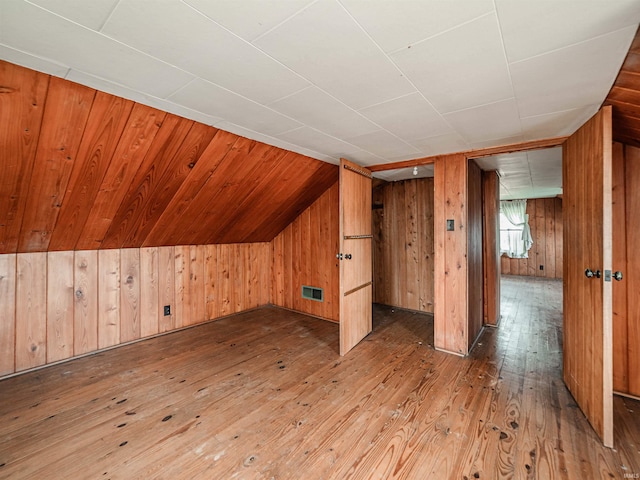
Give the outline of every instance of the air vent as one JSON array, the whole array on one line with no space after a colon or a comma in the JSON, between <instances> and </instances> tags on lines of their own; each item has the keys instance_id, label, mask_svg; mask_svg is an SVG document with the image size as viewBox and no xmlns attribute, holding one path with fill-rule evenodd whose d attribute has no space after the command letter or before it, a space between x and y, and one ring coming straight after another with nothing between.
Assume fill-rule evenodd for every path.
<instances>
[{"instance_id":1,"label":"air vent","mask_svg":"<svg viewBox=\"0 0 640 480\"><path fill-rule=\"evenodd\" d=\"M315 287L306 286L302 285L302 298L322 302L324 298L323 289Z\"/></svg>"}]
</instances>

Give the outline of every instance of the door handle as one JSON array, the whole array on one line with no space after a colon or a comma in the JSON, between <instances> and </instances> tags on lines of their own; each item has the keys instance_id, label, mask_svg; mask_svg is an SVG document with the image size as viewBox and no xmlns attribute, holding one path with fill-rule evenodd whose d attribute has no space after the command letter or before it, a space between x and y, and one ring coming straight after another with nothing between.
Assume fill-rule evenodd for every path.
<instances>
[{"instance_id":1,"label":"door handle","mask_svg":"<svg viewBox=\"0 0 640 480\"><path fill-rule=\"evenodd\" d=\"M342 253L338 253L337 255L336 253L336 257L338 260L342 260L343 259L343 255Z\"/></svg>"},{"instance_id":2,"label":"door handle","mask_svg":"<svg viewBox=\"0 0 640 480\"><path fill-rule=\"evenodd\" d=\"M345 257L345 259L349 260L352 259L352 255L350 254L346 254Z\"/></svg>"},{"instance_id":3,"label":"door handle","mask_svg":"<svg viewBox=\"0 0 640 480\"><path fill-rule=\"evenodd\" d=\"M614 271L613 277L615 280L620 281L623 279L623 275L622 272L618 271L616 271L615 273Z\"/></svg>"},{"instance_id":4,"label":"door handle","mask_svg":"<svg viewBox=\"0 0 640 480\"><path fill-rule=\"evenodd\" d=\"M591 278L595 277L597 278L601 278L601 271L599 270L592 271L591 269L587 268L585 271L585 275L587 278Z\"/></svg>"}]
</instances>

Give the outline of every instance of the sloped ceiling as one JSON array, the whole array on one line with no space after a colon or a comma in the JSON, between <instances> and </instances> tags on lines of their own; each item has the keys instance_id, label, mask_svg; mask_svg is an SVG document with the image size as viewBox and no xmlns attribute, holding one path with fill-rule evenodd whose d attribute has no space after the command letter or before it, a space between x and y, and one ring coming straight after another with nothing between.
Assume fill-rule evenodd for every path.
<instances>
[{"instance_id":1,"label":"sloped ceiling","mask_svg":"<svg viewBox=\"0 0 640 480\"><path fill-rule=\"evenodd\" d=\"M146 246L250 242L269 241L338 179L337 166L249 139L203 124L52 76L0 61L0 253L137 247Z\"/></svg>"},{"instance_id":2,"label":"sloped ceiling","mask_svg":"<svg viewBox=\"0 0 640 480\"><path fill-rule=\"evenodd\" d=\"M1 0L0 5L0 58L65 78L231 132L334 163L342 156L368 165L570 134L595 113L611 88L640 21L640 0L90 0Z\"/></svg>"}]
</instances>

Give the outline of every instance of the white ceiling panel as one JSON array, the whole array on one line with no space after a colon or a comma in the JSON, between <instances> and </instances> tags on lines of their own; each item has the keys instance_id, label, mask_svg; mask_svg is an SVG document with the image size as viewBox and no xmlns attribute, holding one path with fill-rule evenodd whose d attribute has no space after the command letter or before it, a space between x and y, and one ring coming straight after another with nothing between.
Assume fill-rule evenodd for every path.
<instances>
[{"instance_id":1,"label":"white ceiling panel","mask_svg":"<svg viewBox=\"0 0 640 480\"><path fill-rule=\"evenodd\" d=\"M603 101L617 75L619 67L625 57L638 26L632 26L591 40L516 63L510 66L520 114L525 117L578 108Z\"/></svg>"},{"instance_id":2,"label":"white ceiling panel","mask_svg":"<svg viewBox=\"0 0 640 480\"><path fill-rule=\"evenodd\" d=\"M493 0L404 0L400 2L385 0L341 0L341 2L372 37L385 52L391 52L408 46L425 39L432 37L485 14L494 11Z\"/></svg>"},{"instance_id":3,"label":"white ceiling panel","mask_svg":"<svg viewBox=\"0 0 640 480\"><path fill-rule=\"evenodd\" d=\"M48 74L64 78L69 71L69 67L65 65L27 53L18 50L4 45L0 44L0 58L12 63L23 66Z\"/></svg>"},{"instance_id":4,"label":"white ceiling panel","mask_svg":"<svg viewBox=\"0 0 640 480\"><path fill-rule=\"evenodd\" d=\"M396 158L399 156L411 157L421 153L418 149L401 140L385 130L379 130L379 131L347 139L348 142L361 148L366 151L384 158L391 157Z\"/></svg>"},{"instance_id":5,"label":"white ceiling panel","mask_svg":"<svg viewBox=\"0 0 640 480\"><path fill-rule=\"evenodd\" d=\"M271 136L302 126L299 122L278 113L270 109L231 92L204 80L197 79L175 93L168 99L172 102L180 104L197 111L213 116L223 118L236 124Z\"/></svg>"},{"instance_id":6,"label":"white ceiling panel","mask_svg":"<svg viewBox=\"0 0 640 480\"><path fill-rule=\"evenodd\" d=\"M480 141L471 142L471 147L474 149L480 149L494 146L495 145L508 145L522 142L524 139L523 135L516 135L502 138Z\"/></svg>"},{"instance_id":7,"label":"white ceiling panel","mask_svg":"<svg viewBox=\"0 0 640 480\"><path fill-rule=\"evenodd\" d=\"M444 119L426 100L421 94L416 92L393 100L360 110L362 114L380 126L407 141L422 139L426 136L434 136L452 132L452 128L448 125Z\"/></svg>"},{"instance_id":8,"label":"white ceiling panel","mask_svg":"<svg viewBox=\"0 0 640 480\"><path fill-rule=\"evenodd\" d=\"M346 157L351 153L360 150L358 147L327 135L317 130L305 126L300 128L277 135L277 137L291 143L298 144L306 148L323 153L334 158Z\"/></svg>"},{"instance_id":9,"label":"white ceiling panel","mask_svg":"<svg viewBox=\"0 0 640 480\"><path fill-rule=\"evenodd\" d=\"M395 181L408 180L422 178L430 178L434 177L434 165L429 165L417 166L417 174L414 174L414 171L413 167L394 170L376 172L372 173L375 178L379 178L388 181Z\"/></svg>"},{"instance_id":10,"label":"white ceiling panel","mask_svg":"<svg viewBox=\"0 0 640 480\"><path fill-rule=\"evenodd\" d=\"M455 111L514 97L496 15L492 13L413 46L395 53L391 57L399 67L439 112L443 113Z\"/></svg>"},{"instance_id":11,"label":"white ceiling panel","mask_svg":"<svg viewBox=\"0 0 640 480\"><path fill-rule=\"evenodd\" d=\"M469 149L470 145L457 133L452 133L448 134L440 135L425 138L410 142L414 146L426 155L436 155L446 153L464 151Z\"/></svg>"},{"instance_id":12,"label":"white ceiling panel","mask_svg":"<svg viewBox=\"0 0 640 480\"><path fill-rule=\"evenodd\" d=\"M547 138L555 136L560 136L569 135L574 132L592 116L596 113L599 108L599 104L594 104L570 110L535 116L521 118L521 121L525 139L530 140L541 138Z\"/></svg>"},{"instance_id":13,"label":"white ceiling panel","mask_svg":"<svg viewBox=\"0 0 640 480\"><path fill-rule=\"evenodd\" d=\"M248 41L252 41L287 19L306 6L313 3L311 0L194 0L182 0L192 6L216 22Z\"/></svg>"},{"instance_id":14,"label":"white ceiling panel","mask_svg":"<svg viewBox=\"0 0 640 480\"><path fill-rule=\"evenodd\" d=\"M637 25L640 20L640 7L637 0L544 0L528 1L496 0L496 5L501 25L507 55L510 62L514 62L591 39L598 36L630 26Z\"/></svg>"},{"instance_id":15,"label":"white ceiling panel","mask_svg":"<svg viewBox=\"0 0 640 480\"><path fill-rule=\"evenodd\" d=\"M498 139L503 139L509 137L513 137L521 134L520 120L516 103L514 99L510 99L491 104L444 115L445 118L454 129L466 140L470 142L480 142L485 140Z\"/></svg>"},{"instance_id":16,"label":"white ceiling panel","mask_svg":"<svg viewBox=\"0 0 640 480\"><path fill-rule=\"evenodd\" d=\"M412 86L336 0L320 0L310 6L255 41L254 44L318 86L351 107L357 109L389 100L414 91Z\"/></svg>"},{"instance_id":17,"label":"white ceiling panel","mask_svg":"<svg viewBox=\"0 0 640 480\"><path fill-rule=\"evenodd\" d=\"M269 105L273 109L293 118L297 119L306 125L325 132L331 135L343 138L357 136L379 130L379 126L366 119L365 117L316 87L310 87L301 91L277 101Z\"/></svg>"},{"instance_id":18,"label":"white ceiling panel","mask_svg":"<svg viewBox=\"0 0 640 480\"><path fill-rule=\"evenodd\" d=\"M163 99L191 80L193 76L175 67L148 56L132 48L28 3L17 0L3 0L1 4L0 25L0 42L22 51L45 58L53 59L70 67Z\"/></svg>"},{"instance_id":19,"label":"white ceiling panel","mask_svg":"<svg viewBox=\"0 0 640 480\"><path fill-rule=\"evenodd\" d=\"M117 0L30 0L30 2L68 19L76 23L97 31L102 27L118 2Z\"/></svg>"},{"instance_id":20,"label":"white ceiling panel","mask_svg":"<svg viewBox=\"0 0 640 480\"><path fill-rule=\"evenodd\" d=\"M309 83L250 44L232 34L192 8L178 0L155 0L150 10L149 3L132 0L121 0L102 30L107 35L162 60L179 67L195 75L257 102L268 103L306 87ZM260 76L261 82L254 81L256 74ZM262 82L272 86L265 90Z\"/></svg>"}]
</instances>

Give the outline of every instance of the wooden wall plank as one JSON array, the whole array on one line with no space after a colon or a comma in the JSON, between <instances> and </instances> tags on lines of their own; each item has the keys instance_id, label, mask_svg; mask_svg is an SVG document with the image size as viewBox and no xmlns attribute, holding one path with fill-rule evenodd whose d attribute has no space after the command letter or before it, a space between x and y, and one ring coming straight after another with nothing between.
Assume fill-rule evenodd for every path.
<instances>
[{"instance_id":1,"label":"wooden wall plank","mask_svg":"<svg viewBox=\"0 0 640 480\"><path fill-rule=\"evenodd\" d=\"M87 222L99 189L133 107L133 102L101 92L97 92L88 119L76 159L74 162L64 199L50 241L49 250L75 250Z\"/></svg>"},{"instance_id":2,"label":"wooden wall plank","mask_svg":"<svg viewBox=\"0 0 640 480\"><path fill-rule=\"evenodd\" d=\"M47 257L47 277L46 281L47 287L47 337L46 360L49 363L73 357L74 353L74 251L64 251L62 252L48 252Z\"/></svg>"},{"instance_id":3,"label":"wooden wall plank","mask_svg":"<svg viewBox=\"0 0 640 480\"><path fill-rule=\"evenodd\" d=\"M98 263L98 253L95 249L88 251L74 251L74 355L78 356L98 349L98 290L99 286Z\"/></svg>"},{"instance_id":4,"label":"wooden wall plank","mask_svg":"<svg viewBox=\"0 0 640 480\"><path fill-rule=\"evenodd\" d=\"M273 304L339 322L340 309L339 300L339 270L336 257L339 236L338 183L336 183L311 206L307 209L271 242L271 258L264 261L271 264L271 281L272 295L270 300ZM318 287L324 290L324 303L301 298L302 285ZM266 248L261 256L267 257Z\"/></svg>"},{"instance_id":5,"label":"wooden wall plank","mask_svg":"<svg viewBox=\"0 0 640 480\"><path fill-rule=\"evenodd\" d=\"M113 219L102 241L101 248L119 248L126 244L129 236L136 226L142 209L150 199L149 197L157 184L159 178L167 167L170 160L174 158L182 142L192 126L194 122L171 114L167 114L149 149L129 186L128 190Z\"/></svg>"},{"instance_id":6,"label":"wooden wall plank","mask_svg":"<svg viewBox=\"0 0 640 480\"><path fill-rule=\"evenodd\" d=\"M467 286L467 311L468 321L467 340L468 350L470 350L481 331L484 322L483 309L483 286L484 282L483 267L483 219L482 196L482 172L474 160L468 160L467 203L467 231L468 235L466 256L468 273Z\"/></svg>"},{"instance_id":7,"label":"wooden wall plank","mask_svg":"<svg viewBox=\"0 0 640 480\"><path fill-rule=\"evenodd\" d=\"M174 270L175 274L175 315L181 325L186 326L194 323L191 318L190 280L191 254L189 246L174 246L175 262Z\"/></svg>"},{"instance_id":8,"label":"wooden wall plank","mask_svg":"<svg viewBox=\"0 0 640 480\"><path fill-rule=\"evenodd\" d=\"M0 254L0 376L10 374L15 371L15 356L16 312L16 254Z\"/></svg>"},{"instance_id":9,"label":"wooden wall plank","mask_svg":"<svg viewBox=\"0 0 640 480\"><path fill-rule=\"evenodd\" d=\"M500 278L499 215L500 196L499 191L499 178L496 171L486 171L482 173L483 185L483 215L484 219L483 232L483 258L484 280L484 324L496 326L500 318Z\"/></svg>"},{"instance_id":10,"label":"wooden wall plank","mask_svg":"<svg viewBox=\"0 0 640 480\"><path fill-rule=\"evenodd\" d=\"M141 301L140 310L141 336L145 337L159 333L159 311L158 307L159 301L159 256L158 247L140 248L140 264L141 288L140 297Z\"/></svg>"},{"instance_id":11,"label":"wooden wall plank","mask_svg":"<svg viewBox=\"0 0 640 480\"><path fill-rule=\"evenodd\" d=\"M99 274L98 289L98 348L101 349L116 345L120 342L120 250L98 250L98 270Z\"/></svg>"},{"instance_id":12,"label":"wooden wall plank","mask_svg":"<svg viewBox=\"0 0 640 480\"><path fill-rule=\"evenodd\" d=\"M38 72L0 61L0 76L3 88L0 94L0 168L0 247L0 253L15 253L18 249L21 226L24 217L29 183L31 177L42 120L49 80L49 76Z\"/></svg>"},{"instance_id":13,"label":"wooden wall plank","mask_svg":"<svg viewBox=\"0 0 640 480\"><path fill-rule=\"evenodd\" d=\"M189 280L189 284L190 312L189 317L191 324L200 323L208 320L206 313L205 284L205 247L201 245L196 246L192 245L189 249L190 255Z\"/></svg>"},{"instance_id":14,"label":"wooden wall plank","mask_svg":"<svg viewBox=\"0 0 640 480\"><path fill-rule=\"evenodd\" d=\"M447 166L445 160L435 160L434 167L434 348L445 348L447 331L446 308L446 286L444 281L447 274L446 267L446 241L447 233L446 228L447 212L445 208L447 200L446 195L446 187L445 180L447 176Z\"/></svg>"},{"instance_id":15,"label":"wooden wall plank","mask_svg":"<svg viewBox=\"0 0 640 480\"><path fill-rule=\"evenodd\" d=\"M90 88L55 77L51 77L35 159L34 168L29 184L29 192L26 203L19 246L19 251L47 251L66 191L73 165L77 160L77 155L96 91Z\"/></svg>"},{"instance_id":16,"label":"wooden wall plank","mask_svg":"<svg viewBox=\"0 0 640 480\"><path fill-rule=\"evenodd\" d=\"M141 104L135 104L119 141L112 159L109 164L81 236L76 247L78 249L99 249L103 239L121 204L138 169L150 148L164 120L166 113Z\"/></svg>"},{"instance_id":17,"label":"wooden wall plank","mask_svg":"<svg viewBox=\"0 0 640 480\"><path fill-rule=\"evenodd\" d=\"M140 276L140 249L136 248L120 249L120 269L121 273L120 306L120 342L127 342L141 338L140 305L141 281L143 280Z\"/></svg>"},{"instance_id":18,"label":"wooden wall plank","mask_svg":"<svg viewBox=\"0 0 640 480\"><path fill-rule=\"evenodd\" d=\"M527 199L527 211L529 215L531 232L534 243L529 253L529 258L522 259L518 258L509 258L505 255L500 257L501 272L507 274L535 276L543 276L547 278L562 278L562 199L556 197L543 199ZM540 270L539 265L543 265L544 269Z\"/></svg>"},{"instance_id":19,"label":"wooden wall plank","mask_svg":"<svg viewBox=\"0 0 640 480\"><path fill-rule=\"evenodd\" d=\"M46 286L47 272L47 253L25 253L17 255L16 310L16 343L15 352L16 372L46 364L46 339L47 331L46 322L47 290Z\"/></svg>"},{"instance_id":20,"label":"wooden wall plank","mask_svg":"<svg viewBox=\"0 0 640 480\"><path fill-rule=\"evenodd\" d=\"M205 245L205 263L204 267L205 273L205 302L207 319L214 319L220 317L219 308L219 293L218 264L217 260L218 252L218 245Z\"/></svg>"},{"instance_id":21,"label":"wooden wall plank","mask_svg":"<svg viewBox=\"0 0 640 480\"><path fill-rule=\"evenodd\" d=\"M166 332L180 327L181 325L175 315L175 295L174 297L175 281L174 271L175 265L175 258L174 247L159 247L158 252L158 283L159 289L158 300L159 332ZM170 315L164 315L164 306L170 306Z\"/></svg>"},{"instance_id":22,"label":"wooden wall plank","mask_svg":"<svg viewBox=\"0 0 640 480\"><path fill-rule=\"evenodd\" d=\"M613 251L612 265L613 271L618 270L628 273L627 262L627 238L625 181L626 177L624 145L614 142L612 152L612 217L614 228L612 232ZM628 329L627 300L628 292L627 288L629 283L627 277L626 281L616 283L612 288L613 300L613 389L619 392L629 393L628 350Z\"/></svg>"},{"instance_id":23,"label":"wooden wall plank","mask_svg":"<svg viewBox=\"0 0 640 480\"><path fill-rule=\"evenodd\" d=\"M376 200L383 208L373 210L374 248L374 268L375 302L418 311L433 312L434 285L433 242L434 234L433 215L434 179L425 178L382 184L373 189Z\"/></svg>"}]
</instances>

